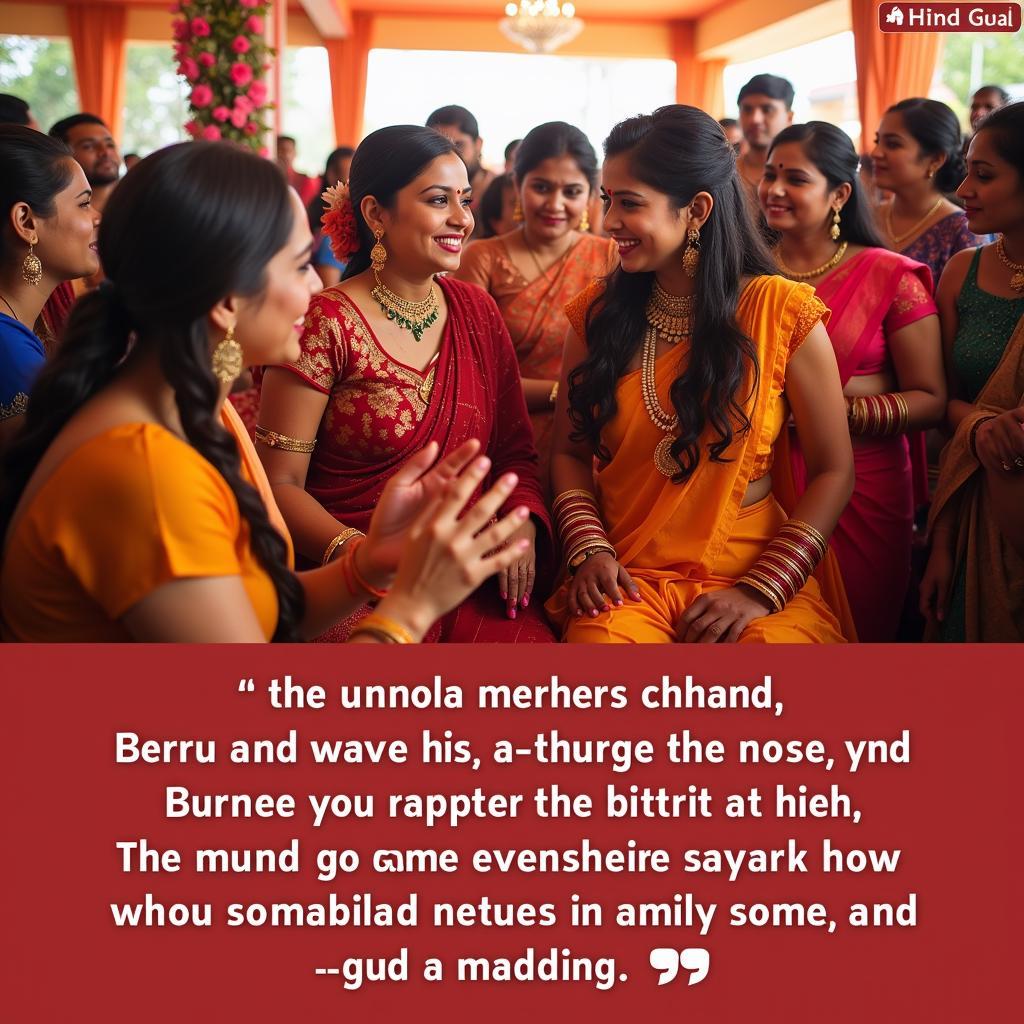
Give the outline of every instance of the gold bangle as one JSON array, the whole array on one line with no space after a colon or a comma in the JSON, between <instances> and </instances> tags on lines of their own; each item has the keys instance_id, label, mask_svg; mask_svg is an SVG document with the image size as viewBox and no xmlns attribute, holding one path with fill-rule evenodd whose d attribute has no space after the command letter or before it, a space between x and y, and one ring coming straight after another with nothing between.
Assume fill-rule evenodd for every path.
<instances>
[{"instance_id":1,"label":"gold bangle","mask_svg":"<svg viewBox=\"0 0 1024 1024\"><path fill-rule=\"evenodd\" d=\"M408 631L398 623L391 619L376 612L372 612L357 622L350 633L350 638L361 633L368 633L385 639L385 642L397 644L412 644L416 642Z\"/></svg>"},{"instance_id":2,"label":"gold bangle","mask_svg":"<svg viewBox=\"0 0 1024 1024\"><path fill-rule=\"evenodd\" d=\"M312 454L317 441L305 441L275 432L258 425L255 428L255 440L269 447L304 454Z\"/></svg>"},{"instance_id":3,"label":"gold bangle","mask_svg":"<svg viewBox=\"0 0 1024 1024\"><path fill-rule=\"evenodd\" d=\"M549 397L549 402L552 406L556 404L557 400L558 393L559 387L559 382L555 381L552 387Z\"/></svg>"},{"instance_id":4,"label":"gold bangle","mask_svg":"<svg viewBox=\"0 0 1024 1024\"><path fill-rule=\"evenodd\" d=\"M562 501L570 497L579 497L585 499L596 508L597 504L596 496L591 492L584 489L570 489L557 494L553 500L553 507L557 505Z\"/></svg>"},{"instance_id":5,"label":"gold bangle","mask_svg":"<svg viewBox=\"0 0 1024 1024\"><path fill-rule=\"evenodd\" d=\"M321 566L326 566L331 560L338 548L355 536L363 536L362 531L356 528L347 528L332 539L326 548L322 557Z\"/></svg>"}]
</instances>

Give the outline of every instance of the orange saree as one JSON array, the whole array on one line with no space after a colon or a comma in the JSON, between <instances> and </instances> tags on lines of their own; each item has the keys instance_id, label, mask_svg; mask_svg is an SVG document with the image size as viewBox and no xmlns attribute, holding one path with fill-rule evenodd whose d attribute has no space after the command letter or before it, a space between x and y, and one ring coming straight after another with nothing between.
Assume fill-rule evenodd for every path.
<instances>
[{"instance_id":1,"label":"orange saree","mask_svg":"<svg viewBox=\"0 0 1024 1024\"><path fill-rule=\"evenodd\" d=\"M649 419L642 400L640 370L624 375L617 384L617 413L601 437L612 458L595 472L596 493L607 533L619 560L640 588L642 599L590 619L567 616L565 582L545 606L567 642L673 642L677 619L702 592L730 587L754 563L793 507L795 496L790 469L787 432L781 429L787 415L783 395L787 360L826 311L810 287L773 276L756 278L740 295L737 322L754 341L760 370L759 388L748 408L751 430L734 441L727 462L703 462L683 484L675 484L656 470L652 454L664 435ZM836 643L856 637L834 557L830 554L796 596L781 612L751 621L739 642L797 642ZM685 353L674 350L656 360L656 387L663 406L669 407L669 388L680 372ZM582 294L565 312L582 338L587 308L602 294L599 285ZM770 471L773 475L773 495L744 509L740 504L750 482Z\"/></svg>"},{"instance_id":2,"label":"orange saree","mask_svg":"<svg viewBox=\"0 0 1024 1024\"><path fill-rule=\"evenodd\" d=\"M616 246L612 239L584 234L565 256L545 273L528 282L516 267L510 256L503 236L474 242L466 251L459 269L453 276L483 287L495 300L512 339L522 378L556 381L559 377L567 323L563 307L595 279L607 275L617 263ZM540 460L539 478L546 486L553 424L553 409L529 413Z\"/></svg>"}]
</instances>

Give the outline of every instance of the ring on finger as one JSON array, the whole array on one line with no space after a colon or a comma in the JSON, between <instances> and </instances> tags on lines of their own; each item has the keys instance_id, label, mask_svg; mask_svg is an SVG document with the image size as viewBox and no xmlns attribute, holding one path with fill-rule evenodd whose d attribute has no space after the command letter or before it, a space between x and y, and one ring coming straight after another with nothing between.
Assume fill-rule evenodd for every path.
<instances>
[{"instance_id":1,"label":"ring on finger","mask_svg":"<svg viewBox=\"0 0 1024 1024\"><path fill-rule=\"evenodd\" d=\"M1010 472L1012 468L1010 464L1005 461L1002 461L1001 464L1003 471Z\"/></svg>"},{"instance_id":2,"label":"ring on finger","mask_svg":"<svg viewBox=\"0 0 1024 1024\"><path fill-rule=\"evenodd\" d=\"M1024 469L1024 456L1017 455L1014 460L1014 466L1018 469Z\"/></svg>"}]
</instances>

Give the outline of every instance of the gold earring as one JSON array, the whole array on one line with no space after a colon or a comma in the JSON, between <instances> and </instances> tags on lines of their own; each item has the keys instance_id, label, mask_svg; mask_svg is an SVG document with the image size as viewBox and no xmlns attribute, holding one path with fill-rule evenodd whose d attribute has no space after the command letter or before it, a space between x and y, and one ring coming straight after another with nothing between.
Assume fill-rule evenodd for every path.
<instances>
[{"instance_id":1,"label":"gold earring","mask_svg":"<svg viewBox=\"0 0 1024 1024\"><path fill-rule=\"evenodd\" d=\"M384 231L378 228L374 232L375 243L370 252L370 258L373 269L375 273L379 273L384 266L386 262L388 254L381 241Z\"/></svg>"},{"instance_id":2,"label":"gold earring","mask_svg":"<svg viewBox=\"0 0 1024 1024\"><path fill-rule=\"evenodd\" d=\"M840 237L840 209L836 208L833 212L832 224L829 231L831 239L834 241L838 241Z\"/></svg>"},{"instance_id":3,"label":"gold earring","mask_svg":"<svg viewBox=\"0 0 1024 1024\"><path fill-rule=\"evenodd\" d=\"M212 352L211 368L214 375L219 382L226 385L230 385L241 375L243 368L243 355L241 347L234 337L234 325L232 324L222 340Z\"/></svg>"},{"instance_id":4,"label":"gold earring","mask_svg":"<svg viewBox=\"0 0 1024 1024\"><path fill-rule=\"evenodd\" d=\"M682 263L684 271L689 278L694 278L697 273L700 256L700 233L698 228L690 228L687 235L687 244L682 257Z\"/></svg>"},{"instance_id":5,"label":"gold earring","mask_svg":"<svg viewBox=\"0 0 1024 1024\"><path fill-rule=\"evenodd\" d=\"M590 229L589 210L585 207L579 222L578 229L581 232L588 232Z\"/></svg>"},{"instance_id":6,"label":"gold earring","mask_svg":"<svg viewBox=\"0 0 1024 1024\"><path fill-rule=\"evenodd\" d=\"M37 286L40 282L42 278L42 265L40 260L34 253L34 242L31 242L29 252L25 257L22 264L22 276L25 282L32 286Z\"/></svg>"},{"instance_id":7,"label":"gold earring","mask_svg":"<svg viewBox=\"0 0 1024 1024\"><path fill-rule=\"evenodd\" d=\"M514 222L521 223L525 220L525 217L520 197L517 194L512 216Z\"/></svg>"}]
</instances>

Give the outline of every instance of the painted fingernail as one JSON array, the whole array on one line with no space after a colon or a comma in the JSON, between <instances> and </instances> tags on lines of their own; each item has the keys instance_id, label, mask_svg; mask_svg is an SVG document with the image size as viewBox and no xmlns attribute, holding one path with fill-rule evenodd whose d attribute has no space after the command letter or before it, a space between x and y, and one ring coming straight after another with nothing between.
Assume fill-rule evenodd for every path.
<instances>
[{"instance_id":1,"label":"painted fingernail","mask_svg":"<svg viewBox=\"0 0 1024 1024\"><path fill-rule=\"evenodd\" d=\"M591 617L595 617L599 614L597 610L596 609L592 609L590 613Z\"/></svg>"},{"instance_id":2,"label":"painted fingernail","mask_svg":"<svg viewBox=\"0 0 1024 1024\"><path fill-rule=\"evenodd\" d=\"M512 608L509 613L509 617L514 620L517 616L516 608Z\"/></svg>"},{"instance_id":3,"label":"painted fingernail","mask_svg":"<svg viewBox=\"0 0 1024 1024\"><path fill-rule=\"evenodd\" d=\"M576 617L581 617L583 613L581 609L577 609L575 613Z\"/></svg>"},{"instance_id":4,"label":"painted fingernail","mask_svg":"<svg viewBox=\"0 0 1024 1024\"><path fill-rule=\"evenodd\" d=\"M527 594L522 598L521 605L524 610L529 606L529 595Z\"/></svg>"},{"instance_id":5,"label":"painted fingernail","mask_svg":"<svg viewBox=\"0 0 1024 1024\"><path fill-rule=\"evenodd\" d=\"M501 593L500 591L500 596L503 601L507 601L507 593L503 591Z\"/></svg>"},{"instance_id":6,"label":"painted fingernail","mask_svg":"<svg viewBox=\"0 0 1024 1024\"><path fill-rule=\"evenodd\" d=\"M615 601L615 605L616 607L620 607L623 605L623 601L620 599Z\"/></svg>"},{"instance_id":7,"label":"painted fingernail","mask_svg":"<svg viewBox=\"0 0 1024 1024\"><path fill-rule=\"evenodd\" d=\"M601 611L606 612L610 611L610 606L606 603L602 606Z\"/></svg>"},{"instance_id":8,"label":"painted fingernail","mask_svg":"<svg viewBox=\"0 0 1024 1024\"><path fill-rule=\"evenodd\" d=\"M632 598L637 601L641 600L641 595L639 591L632 591Z\"/></svg>"}]
</instances>

